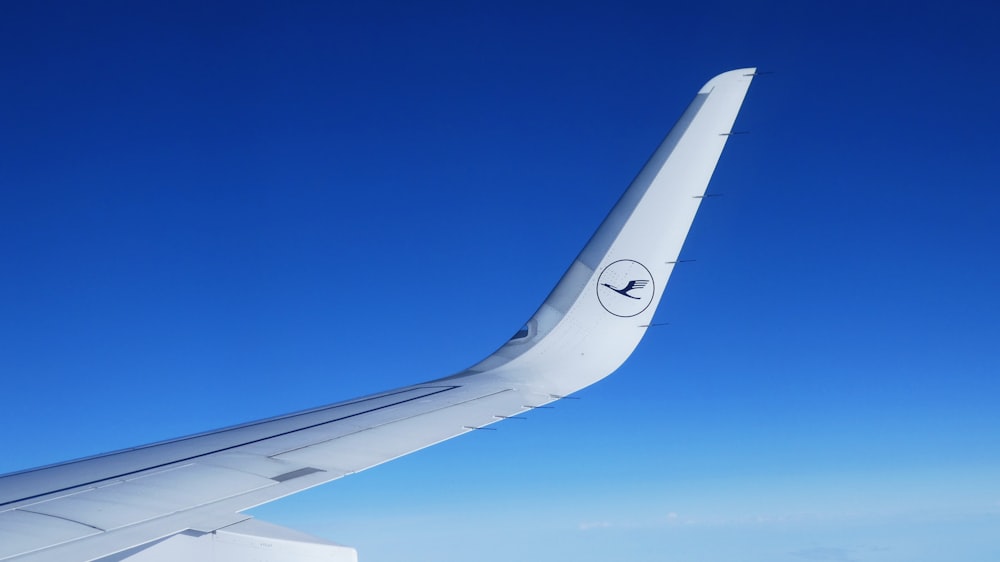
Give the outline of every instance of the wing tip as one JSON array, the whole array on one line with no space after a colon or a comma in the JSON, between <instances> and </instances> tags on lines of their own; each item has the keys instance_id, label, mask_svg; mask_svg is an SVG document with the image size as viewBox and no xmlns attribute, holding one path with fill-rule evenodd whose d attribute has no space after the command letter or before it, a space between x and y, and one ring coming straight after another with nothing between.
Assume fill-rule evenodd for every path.
<instances>
[{"instance_id":1,"label":"wing tip","mask_svg":"<svg viewBox=\"0 0 1000 562\"><path fill-rule=\"evenodd\" d=\"M733 83L750 82L757 72L757 67L747 67L732 70L719 74L708 81L701 89L698 93L708 93L718 86Z\"/></svg>"}]
</instances>

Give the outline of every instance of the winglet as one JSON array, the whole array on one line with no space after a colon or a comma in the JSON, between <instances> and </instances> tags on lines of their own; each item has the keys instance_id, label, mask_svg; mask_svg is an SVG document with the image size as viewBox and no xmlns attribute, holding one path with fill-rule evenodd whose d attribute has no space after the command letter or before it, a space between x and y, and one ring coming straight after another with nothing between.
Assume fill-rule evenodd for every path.
<instances>
[{"instance_id":1,"label":"winglet","mask_svg":"<svg viewBox=\"0 0 1000 562\"><path fill-rule=\"evenodd\" d=\"M709 80L701 89L527 325L517 335L489 357L459 376L488 371L523 384L537 384L551 392L562 396L592 383L616 370L632 352L650 324L688 232L753 77L756 68L744 68L723 73Z\"/></svg>"}]
</instances>

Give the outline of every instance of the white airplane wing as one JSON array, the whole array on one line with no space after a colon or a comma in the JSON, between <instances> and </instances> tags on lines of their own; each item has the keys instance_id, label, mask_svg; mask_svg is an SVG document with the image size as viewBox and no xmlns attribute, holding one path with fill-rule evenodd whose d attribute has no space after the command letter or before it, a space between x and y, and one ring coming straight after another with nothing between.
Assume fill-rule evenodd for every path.
<instances>
[{"instance_id":1,"label":"white airplane wing","mask_svg":"<svg viewBox=\"0 0 1000 562\"><path fill-rule=\"evenodd\" d=\"M255 560L307 559L321 551L334 559L355 560L355 551L259 522L242 513L247 509L365 469L543 405L587 386L615 371L634 350L649 325L755 72L747 67L716 76L703 87L545 301L520 332L486 359L455 375L323 407L205 433L2 476L0 480L0 560L60 562L91 560L246 560L256 544Z\"/></svg>"}]
</instances>

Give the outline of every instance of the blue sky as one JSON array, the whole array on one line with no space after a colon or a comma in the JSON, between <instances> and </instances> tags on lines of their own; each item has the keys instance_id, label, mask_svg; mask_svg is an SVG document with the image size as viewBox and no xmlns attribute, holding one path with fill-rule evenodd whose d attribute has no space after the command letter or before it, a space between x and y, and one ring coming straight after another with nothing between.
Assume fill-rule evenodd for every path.
<instances>
[{"instance_id":1,"label":"blue sky","mask_svg":"<svg viewBox=\"0 0 1000 562\"><path fill-rule=\"evenodd\" d=\"M700 86L718 72L753 64L773 73L755 80L729 144L702 209L674 275L650 333L620 372L551 410L467 436L257 510L256 516L357 546L363 561L425 560L846 561L996 560L1000 555L1000 298L1000 196L997 192L998 13L977 3L862 3L506 3L493 5L432 3L57 3L6 5L0 27L0 371L4 386L0 411L1 473L296 410L456 372L492 351L528 318Z\"/></svg>"}]
</instances>

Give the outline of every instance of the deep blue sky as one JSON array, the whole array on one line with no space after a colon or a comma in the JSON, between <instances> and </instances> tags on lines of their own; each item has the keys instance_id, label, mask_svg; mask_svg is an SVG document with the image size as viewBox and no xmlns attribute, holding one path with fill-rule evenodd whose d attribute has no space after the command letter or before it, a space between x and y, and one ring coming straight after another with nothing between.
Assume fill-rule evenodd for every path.
<instances>
[{"instance_id":1,"label":"deep blue sky","mask_svg":"<svg viewBox=\"0 0 1000 562\"><path fill-rule=\"evenodd\" d=\"M528 318L699 87L715 73L752 64L772 73L755 80L731 139L709 190L725 195L703 204L682 257L698 260L676 271L648 337L621 371L552 410L456 440L258 510L257 516L357 546L364 562L407 560L855 561L994 560L1000 557L1000 264L998 13L981 3L835 3L549 3L433 4L9 2L0 21L0 421L1 473L305 408L456 372L494 350Z\"/></svg>"}]
</instances>

